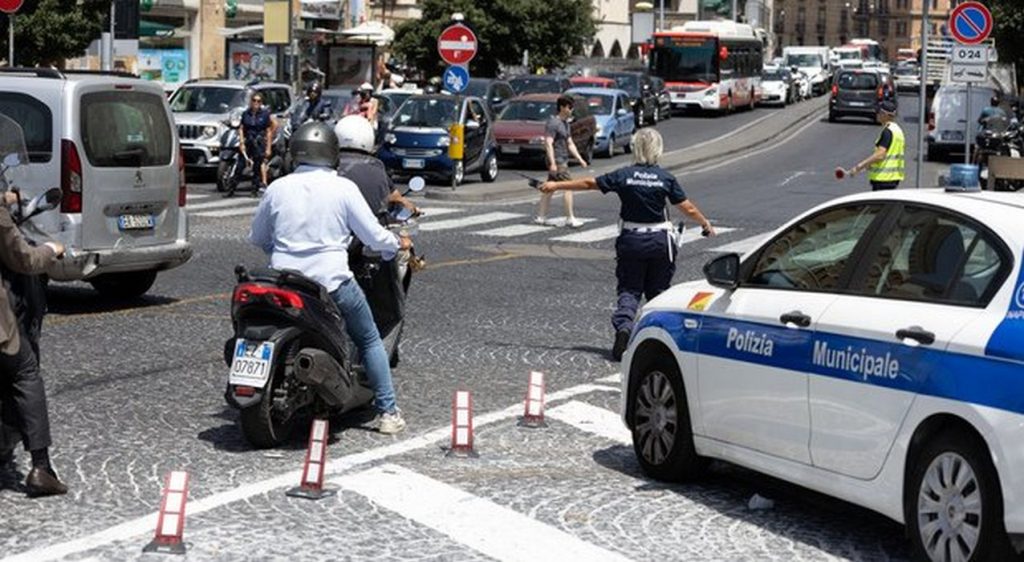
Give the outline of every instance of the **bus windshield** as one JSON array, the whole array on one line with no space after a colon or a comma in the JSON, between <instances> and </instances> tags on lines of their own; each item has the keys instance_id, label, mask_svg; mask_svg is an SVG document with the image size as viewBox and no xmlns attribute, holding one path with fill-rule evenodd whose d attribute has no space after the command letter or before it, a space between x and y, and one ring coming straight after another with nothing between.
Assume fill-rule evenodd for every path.
<instances>
[{"instance_id":1,"label":"bus windshield","mask_svg":"<svg viewBox=\"0 0 1024 562\"><path fill-rule=\"evenodd\" d=\"M718 81L718 59L715 39L659 38L658 43L651 53L651 66L652 74L668 81L713 83Z\"/></svg>"}]
</instances>

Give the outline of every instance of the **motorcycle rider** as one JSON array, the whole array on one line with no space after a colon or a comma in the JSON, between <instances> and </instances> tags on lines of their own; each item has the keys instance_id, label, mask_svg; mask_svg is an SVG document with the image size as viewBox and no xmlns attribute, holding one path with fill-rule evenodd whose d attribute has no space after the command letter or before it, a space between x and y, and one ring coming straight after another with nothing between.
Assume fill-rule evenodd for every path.
<instances>
[{"instance_id":1,"label":"motorcycle rider","mask_svg":"<svg viewBox=\"0 0 1024 562\"><path fill-rule=\"evenodd\" d=\"M383 162L374 156L375 135L372 125L363 116L352 115L342 118L335 126L334 131L338 139L339 155L338 172L340 176L348 178L356 184L375 215L386 213L390 204L400 204L415 215L419 213L418 207L396 189Z\"/></svg>"},{"instance_id":2,"label":"motorcycle rider","mask_svg":"<svg viewBox=\"0 0 1024 562\"><path fill-rule=\"evenodd\" d=\"M329 118L332 108L330 101L323 97L321 84L317 81L313 81L306 87L306 104L304 109L295 113L292 118L292 130L296 129L304 123L313 120Z\"/></svg>"},{"instance_id":3,"label":"motorcycle rider","mask_svg":"<svg viewBox=\"0 0 1024 562\"><path fill-rule=\"evenodd\" d=\"M387 434L399 433L407 426L396 404L388 358L367 300L348 265L348 245L352 235L387 259L393 259L398 251L411 249L412 243L408 237L397 237L380 225L356 186L349 180L338 176L334 169L338 156L338 139L329 125L316 121L301 126L292 136L290 150L297 167L294 173L274 181L268 188L255 213L249 241L269 254L272 268L296 270L325 286L342 314L348 335L359 348L367 377L375 394L375 406L380 415L379 432Z\"/></svg>"}]
</instances>

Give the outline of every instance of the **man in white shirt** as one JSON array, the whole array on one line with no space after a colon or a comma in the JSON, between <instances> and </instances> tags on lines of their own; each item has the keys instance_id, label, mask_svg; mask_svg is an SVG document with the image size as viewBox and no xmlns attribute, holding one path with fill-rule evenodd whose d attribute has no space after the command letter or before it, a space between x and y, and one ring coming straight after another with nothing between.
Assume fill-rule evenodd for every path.
<instances>
[{"instance_id":1,"label":"man in white shirt","mask_svg":"<svg viewBox=\"0 0 1024 562\"><path fill-rule=\"evenodd\" d=\"M272 268L296 270L324 285L329 291L345 320L347 333L360 350L367 377L375 393L375 405L381 415L380 432L392 434L402 431L406 425L396 404L388 358L365 296L348 266L348 250L353 234L368 247L382 254L385 259L392 259L398 251L411 248L411 240L405 237L399 238L381 226L354 183L337 175L335 169L338 153L337 138L330 126L320 122L311 122L299 128L291 137L292 158L298 165L294 173L277 180L269 186L256 211L249 241L269 254Z\"/></svg>"}]
</instances>

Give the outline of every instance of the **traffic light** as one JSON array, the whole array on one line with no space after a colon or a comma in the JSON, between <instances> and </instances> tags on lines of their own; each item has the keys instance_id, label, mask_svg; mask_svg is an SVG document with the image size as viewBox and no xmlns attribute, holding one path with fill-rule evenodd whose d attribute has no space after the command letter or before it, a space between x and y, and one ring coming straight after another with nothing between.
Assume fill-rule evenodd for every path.
<instances>
[{"instance_id":1,"label":"traffic light","mask_svg":"<svg viewBox=\"0 0 1024 562\"><path fill-rule=\"evenodd\" d=\"M225 7L225 16L228 18L234 18L237 14L238 9L238 5L237 0L226 0Z\"/></svg>"}]
</instances>

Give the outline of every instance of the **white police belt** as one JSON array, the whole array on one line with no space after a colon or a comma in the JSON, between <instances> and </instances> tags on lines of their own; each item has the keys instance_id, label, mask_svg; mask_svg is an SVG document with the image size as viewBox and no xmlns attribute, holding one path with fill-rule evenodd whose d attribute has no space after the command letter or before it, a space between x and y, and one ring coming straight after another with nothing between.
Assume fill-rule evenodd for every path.
<instances>
[{"instance_id":1,"label":"white police belt","mask_svg":"<svg viewBox=\"0 0 1024 562\"><path fill-rule=\"evenodd\" d=\"M644 233L668 231L673 231L674 227L672 223L668 221L657 223L638 223L626 221L622 221L620 225L620 230L623 232L631 232Z\"/></svg>"}]
</instances>

